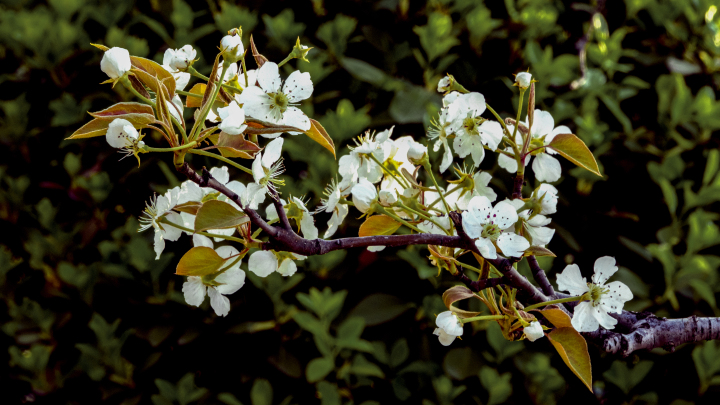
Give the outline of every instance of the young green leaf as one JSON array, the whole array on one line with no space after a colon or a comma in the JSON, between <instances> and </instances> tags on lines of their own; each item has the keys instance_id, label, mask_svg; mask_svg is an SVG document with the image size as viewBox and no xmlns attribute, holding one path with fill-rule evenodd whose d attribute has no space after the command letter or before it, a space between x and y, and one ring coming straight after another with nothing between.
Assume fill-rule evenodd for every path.
<instances>
[{"instance_id":1,"label":"young green leaf","mask_svg":"<svg viewBox=\"0 0 720 405\"><path fill-rule=\"evenodd\" d=\"M185 276L199 276L201 277L216 272L222 267L226 260L222 258L213 249L208 247L194 247L187 252L180 260L176 268L176 273L174 274Z\"/></svg>"},{"instance_id":2,"label":"young green leaf","mask_svg":"<svg viewBox=\"0 0 720 405\"><path fill-rule=\"evenodd\" d=\"M211 229L221 229L234 228L250 221L246 214L238 210L231 205L225 202L217 200L209 200L203 204L198 211L195 220L194 231L199 232Z\"/></svg>"},{"instance_id":3,"label":"young green leaf","mask_svg":"<svg viewBox=\"0 0 720 405\"><path fill-rule=\"evenodd\" d=\"M576 165L585 169L602 177L602 175L599 171L599 168L593 155L582 140L573 134L560 134L555 136L547 147L549 147L555 150L561 155Z\"/></svg>"}]
</instances>

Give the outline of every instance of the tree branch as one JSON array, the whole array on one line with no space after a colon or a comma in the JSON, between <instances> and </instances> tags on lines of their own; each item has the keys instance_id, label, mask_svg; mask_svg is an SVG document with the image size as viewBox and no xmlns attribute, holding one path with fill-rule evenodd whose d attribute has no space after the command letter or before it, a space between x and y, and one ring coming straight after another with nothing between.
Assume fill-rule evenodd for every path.
<instances>
[{"instance_id":1,"label":"tree branch","mask_svg":"<svg viewBox=\"0 0 720 405\"><path fill-rule=\"evenodd\" d=\"M307 240L296 234L292 229L288 230L283 227L269 225L255 210L243 206L238 195L213 178L205 168L201 177L185 162L178 170L200 186L212 188L222 193L244 210L252 224L262 229L270 239L262 245L263 250L273 249L307 255L321 255L335 250L382 245L393 247L424 244L466 249L480 254L473 240L463 231L461 213L449 212L459 236L424 234L354 237L331 240ZM624 311L620 314L610 314L619 321L614 330L601 329L590 333L583 333L587 340L597 345L606 352L626 356L638 350L646 350L661 347L672 352L678 345L705 340L720 340L720 318L699 318L695 316L682 319L672 319L658 318L650 313L639 313ZM543 286L543 291L534 286L514 268L514 263L518 261L500 257L486 260L502 273L502 277L473 281L461 272L456 275L467 287L476 292L499 285L508 285L516 289L529 303L538 303L568 296L561 293L554 293L551 285L534 257L530 256L528 260L536 280ZM278 214L285 211L280 207Z\"/></svg>"},{"instance_id":2,"label":"tree branch","mask_svg":"<svg viewBox=\"0 0 720 405\"><path fill-rule=\"evenodd\" d=\"M527 257L528 263L532 272L533 277L540 286L543 293L549 297L552 297L555 293L554 289L547 278L545 271L541 268L535 256L532 255Z\"/></svg>"}]
</instances>

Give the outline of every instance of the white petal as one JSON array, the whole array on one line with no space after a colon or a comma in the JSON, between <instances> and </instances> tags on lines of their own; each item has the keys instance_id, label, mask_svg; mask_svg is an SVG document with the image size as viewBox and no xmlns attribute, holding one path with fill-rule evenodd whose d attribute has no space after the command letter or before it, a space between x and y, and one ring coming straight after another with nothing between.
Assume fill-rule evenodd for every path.
<instances>
[{"instance_id":1,"label":"white petal","mask_svg":"<svg viewBox=\"0 0 720 405\"><path fill-rule=\"evenodd\" d=\"M303 73L299 71L294 71L286 80L283 89L283 93L287 95L289 103L295 103L309 98L313 91L313 84L309 73Z\"/></svg>"},{"instance_id":2,"label":"white petal","mask_svg":"<svg viewBox=\"0 0 720 405\"><path fill-rule=\"evenodd\" d=\"M310 120L300 109L291 106L283 113L282 124L296 128L305 131L309 130L311 126ZM292 132L290 133L294 135L298 133Z\"/></svg>"},{"instance_id":3,"label":"white petal","mask_svg":"<svg viewBox=\"0 0 720 405\"><path fill-rule=\"evenodd\" d=\"M555 158L545 153L540 153L535 159L532 164L532 168L538 181L545 182L555 182L561 177L561 166L559 161Z\"/></svg>"},{"instance_id":4,"label":"white petal","mask_svg":"<svg viewBox=\"0 0 720 405\"><path fill-rule=\"evenodd\" d=\"M595 332L599 327L599 323L595 316L593 307L591 303L586 301L580 303L575 307L573 316L571 322L572 326L579 332Z\"/></svg>"},{"instance_id":5,"label":"white petal","mask_svg":"<svg viewBox=\"0 0 720 405\"><path fill-rule=\"evenodd\" d=\"M531 129L531 133L534 139L549 134L553 131L554 127L554 120L550 113L545 111L535 109L533 125Z\"/></svg>"},{"instance_id":6,"label":"white petal","mask_svg":"<svg viewBox=\"0 0 720 405\"><path fill-rule=\"evenodd\" d=\"M456 336L448 335L444 330L440 328L436 328L433 333L438 336L439 340L440 343L444 346L449 346L456 338Z\"/></svg>"},{"instance_id":7,"label":"white petal","mask_svg":"<svg viewBox=\"0 0 720 405\"><path fill-rule=\"evenodd\" d=\"M484 238L480 238L475 241L475 245L482 256L487 259L496 259L497 255L496 248L489 239Z\"/></svg>"},{"instance_id":8,"label":"white petal","mask_svg":"<svg viewBox=\"0 0 720 405\"><path fill-rule=\"evenodd\" d=\"M218 182L224 185L229 182L229 175L228 168L225 166L221 167L215 167L211 169L210 170L210 175L215 178Z\"/></svg>"},{"instance_id":9,"label":"white petal","mask_svg":"<svg viewBox=\"0 0 720 405\"><path fill-rule=\"evenodd\" d=\"M267 144L262 157L262 165L267 168L271 168L272 164L274 164L280 157L282 152L283 138L277 138Z\"/></svg>"},{"instance_id":10,"label":"white petal","mask_svg":"<svg viewBox=\"0 0 720 405\"><path fill-rule=\"evenodd\" d=\"M532 321L529 326L523 327L523 331L528 340L533 342L540 338L544 337L544 332L541 324L536 321Z\"/></svg>"},{"instance_id":11,"label":"white petal","mask_svg":"<svg viewBox=\"0 0 720 405\"><path fill-rule=\"evenodd\" d=\"M498 238L496 242L499 248L501 249L505 256L518 257L522 257L524 252L530 247L530 244L525 237L511 233L502 233Z\"/></svg>"},{"instance_id":12,"label":"white petal","mask_svg":"<svg viewBox=\"0 0 720 405\"><path fill-rule=\"evenodd\" d=\"M163 224L163 229L162 234L164 239L171 241L177 241L182 234L181 230L168 224ZM183 220L179 213L171 212L165 215L165 219L174 224L181 225L183 224Z\"/></svg>"},{"instance_id":13,"label":"white petal","mask_svg":"<svg viewBox=\"0 0 720 405\"><path fill-rule=\"evenodd\" d=\"M568 291L571 295L580 296L589 290L585 279L581 274L579 267L575 264L571 264L566 266L563 272L557 275L557 280L558 290L563 291Z\"/></svg>"},{"instance_id":14,"label":"white petal","mask_svg":"<svg viewBox=\"0 0 720 405\"><path fill-rule=\"evenodd\" d=\"M283 260L279 267L277 271L282 275L286 277L291 276L297 272L297 267L293 260L289 259L284 259L286 260Z\"/></svg>"},{"instance_id":15,"label":"white petal","mask_svg":"<svg viewBox=\"0 0 720 405\"><path fill-rule=\"evenodd\" d=\"M500 229L505 229L516 223L518 220L518 216L516 210L513 205L505 201L500 201L494 207L489 214L488 220L500 227Z\"/></svg>"},{"instance_id":16,"label":"white petal","mask_svg":"<svg viewBox=\"0 0 720 405\"><path fill-rule=\"evenodd\" d=\"M599 305L592 307L592 312L595 318L602 327L606 329L614 329L614 327L618 321L614 318L610 316L602 305Z\"/></svg>"},{"instance_id":17,"label":"white petal","mask_svg":"<svg viewBox=\"0 0 720 405\"><path fill-rule=\"evenodd\" d=\"M349 211L348 206L344 204L339 204L336 208L328 222L328 229L323 237L326 239L332 236L337 230L339 226L347 215Z\"/></svg>"},{"instance_id":18,"label":"white petal","mask_svg":"<svg viewBox=\"0 0 720 405\"><path fill-rule=\"evenodd\" d=\"M554 186L544 183L539 186L537 190L537 194L538 198L543 196L541 204L542 209L539 214L545 215L552 214L557 212L558 190Z\"/></svg>"},{"instance_id":19,"label":"white petal","mask_svg":"<svg viewBox=\"0 0 720 405\"><path fill-rule=\"evenodd\" d=\"M278 65L273 62L266 62L263 66L258 69L257 79L260 86L266 93L275 93L280 90L281 80L278 69Z\"/></svg>"},{"instance_id":20,"label":"white petal","mask_svg":"<svg viewBox=\"0 0 720 405\"><path fill-rule=\"evenodd\" d=\"M305 239L311 240L318 238L318 230L314 223L313 217L308 213L304 213L300 225L302 233Z\"/></svg>"},{"instance_id":21,"label":"white petal","mask_svg":"<svg viewBox=\"0 0 720 405\"><path fill-rule=\"evenodd\" d=\"M619 281L615 281L607 284L604 287L610 290L602 296L600 300L600 305L605 307L605 310L609 312L622 313L622 309L625 303L633 298L633 295L630 289L623 283Z\"/></svg>"},{"instance_id":22,"label":"white petal","mask_svg":"<svg viewBox=\"0 0 720 405\"><path fill-rule=\"evenodd\" d=\"M616 262L615 257L605 256L597 259L594 265L594 273L592 277L592 282L597 285L602 285L614 274L618 271L618 267L616 266Z\"/></svg>"},{"instance_id":23,"label":"white petal","mask_svg":"<svg viewBox=\"0 0 720 405\"><path fill-rule=\"evenodd\" d=\"M211 229L207 231L210 233L227 236L231 236L235 233L236 229L237 228L229 228L225 229ZM215 237L212 239L216 242L222 242L224 239L220 237Z\"/></svg>"},{"instance_id":24,"label":"white petal","mask_svg":"<svg viewBox=\"0 0 720 405\"><path fill-rule=\"evenodd\" d=\"M242 196L246 189L245 185L238 181L234 180L227 183L226 186L229 189L239 196ZM229 199L225 200L225 201L232 205L237 209L241 209L235 202ZM226 196L221 196L224 197Z\"/></svg>"},{"instance_id":25,"label":"white petal","mask_svg":"<svg viewBox=\"0 0 720 405\"><path fill-rule=\"evenodd\" d=\"M440 173L442 173L451 165L453 160L452 153L448 144L447 145L447 140L442 140L444 146L443 157L441 164L439 168Z\"/></svg>"},{"instance_id":26,"label":"white petal","mask_svg":"<svg viewBox=\"0 0 720 405\"><path fill-rule=\"evenodd\" d=\"M229 299L216 290L214 287L209 287L207 292L210 299L211 306L215 312L219 316L226 316L229 312L230 308L230 304Z\"/></svg>"},{"instance_id":27,"label":"white petal","mask_svg":"<svg viewBox=\"0 0 720 405\"><path fill-rule=\"evenodd\" d=\"M436 316L436 325L440 328L444 330L447 334L455 336L461 336L463 332L463 327L456 315L450 311L445 311Z\"/></svg>"},{"instance_id":28,"label":"white petal","mask_svg":"<svg viewBox=\"0 0 720 405\"><path fill-rule=\"evenodd\" d=\"M256 86L248 86L237 98L238 102L243 104L243 109L246 115L250 116L257 119L273 123L278 123L281 117L277 109L271 109L270 107L273 102L272 98L268 95L260 88Z\"/></svg>"},{"instance_id":29,"label":"white petal","mask_svg":"<svg viewBox=\"0 0 720 405\"><path fill-rule=\"evenodd\" d=\"M477 194L477 195L486 197L491 202L497 200L497 195L492 188L491 189L488 185L492 177L489 173L485 172L478 172L473 177L475 185L474 190Z\"/></svg>"},{"instance_id":30,"label":"white petal","mask_svg":"<svg viewBox=\"0 0 720 405\"><path fill-rule=\"evenodd\" d=\"M184 295L185 299L188 304L196 307L200 305L204 300L206 292L206 288L202 281L201 277L191 276L183 283L182 291Z\"/></svg>"},{"instance_id":31,"label":"white petal","mask_svg":"<svg viewBox=\"0 0 720 405\"><path fill-rule=\"evenodd\" d=\"M238 268L234 268L226 271L222 274L216 277L215 281L222 284L219 286L215 287L218 292L224 295L229 295L234 293L240 289L244 285L246 276L244 271Z\"/></svg>"},{"instance_id":32,"label":"white petal","mask_svg":"<svg viewBox=\"0 0 720 405\"><path fill-rule=\"evenodd\" d=\"M498 165L509 172L513 173L517 172L518 167L515 158L507 156L504 154L498 154ZM511 147L507 147L504 151L512 153L513 151Z\"/></svg>"},{"instance_id":33,"label":"white petal","mask_svg":"<svg viewBox=\"0 0 720 405\"><path fill-rule=\"evenodd\" d=\"M535 227L531 226L527 228L529 235L532 239L532 244L535 246L544 246L548 244L551 240L554 235L555 230L547 227Z\"/></svg>"},{"instance_id":34,"label":"white petal","mask_svg":"<svg viewBox=\"0 0 720 405\"><path fill-rule=\"evenodd\" d=\"M504 133L502 126L498 122L494 121L484 121L479 127L480 135L485 143L492 149L490 150L496 150L503 137Z\"/></svg>"},{"instance_id":35,"label":"white petal","mask_svg":"<svg viewBox=\"0 0 720 405\"><path fill-rule=\"evenodd\" d=\"M254 180L257 184L261 182L265 176L265 172L263 168L262 159L262 153L258 153L255 158L252 164L252 172Z\"/></svg>"},{"instance_id":36,"label":"white petal","mask_svg":"<svg viewBox=\"0 0 720 405\"><path fill-rule=\"evenodd\" d=\"M260 277L266 277L277 270L278 266L278 261L276 255L269 251L256 251L250 256L249 263L249 270L251 271Z\"/></svg>"},{"instance_id":37,"label":"white petal","mask_svg":"<svg viewBox=\"0 0 720 405\"><path fill-rule=\"evenodd\" d=\"M383 246L368 246L367 250L371 252L379 252L385 249L387 247Z\"/></svg>"},{"instance_id":38,"label":"white petal","mask_svg":"<svg viewBox=\"0 0 720 405\"><path fill-rule=\"evenodd\" d=\"M214 245L210 238L207 237L202 235L196 234L192 235L193 241L193 246L196 247L208 247L214 249Z\"/></svg>"}]
</instances>

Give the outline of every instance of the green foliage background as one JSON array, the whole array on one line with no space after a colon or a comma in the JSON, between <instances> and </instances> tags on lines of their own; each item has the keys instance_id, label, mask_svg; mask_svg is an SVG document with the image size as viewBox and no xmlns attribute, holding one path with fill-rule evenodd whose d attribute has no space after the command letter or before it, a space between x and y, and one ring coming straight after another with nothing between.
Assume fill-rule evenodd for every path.
<instances>
[{"instance_id":1,"label":"green foliage background","mask_svg":"<svg viewBox=\"0 0 720 405\"><path fill-rule=\"evenodd\" d=\"M584 388L546 341L506 343L495 324L466 327L464 339L445 349L432 334L434 315L444 310L439 294L455 282L429 265L421 248L339 252L306 260L295 277L249 278L247 285L231 297L233 308L227 318L217 318L207 304L198 309L185 304L173 269L181 254L192 245L187 237L170 244L159 261L154 260L151 234L137 234L137 217L149 197L181 182L163 157L146 157L141 168L120 157L100 138L83 141L63 141L95 111L132 96L121 87L101 86L100 54L89 42L125 47L133 54L161 61L164 49L191 43L199 50L198 70L207 70L223 32L236 25L253 34L261 51L272 60L283 60L297 36L312 47L310 63L292 62L286 68L309 71L317 88L304 110L322 122L343 154L349 140L367 128L384 129L396 123L395 134L424 139L424 129L439 107L436 82L447 71L472 91L480 91L503 116L515 116L511 74L529 68L538 82L537 103L588 143L606 175L601 179L564 162L559 211L554 218L556 259L541 262L552 276L574 260L588 274L596 257L613 254L622 266L617 278L629 284L636 297L628 309L652 311L667 317L718 316L720 163L720 104L717 100L720 64L720 17L717 2L706 0L628 0L603 4L537 0L508 0L504 2L391 0L326 2L322 0L225 2L57 0L41 1L5 0L0 6L0 303L0 359L3 403L99 403L347 404L408 403L437 404L562 403L715 404L720 396L720 345L714 342L678 347L673 355L659 349L623 360L602 355L591 345L595 385L594 395ZM308 195L315 204L337 165L330 155L301 135L286 139L289 164L287 193ZM511 178L488 157L481 167L495 175L493 185L503 198ZM350 219L336 237L355 235L359 221ZM195 156L193 166L214 165ZM582 64L577 49L585 46L587 58ZM317 215L321 231L328 217Z\"/></svg>"}]
</instances>

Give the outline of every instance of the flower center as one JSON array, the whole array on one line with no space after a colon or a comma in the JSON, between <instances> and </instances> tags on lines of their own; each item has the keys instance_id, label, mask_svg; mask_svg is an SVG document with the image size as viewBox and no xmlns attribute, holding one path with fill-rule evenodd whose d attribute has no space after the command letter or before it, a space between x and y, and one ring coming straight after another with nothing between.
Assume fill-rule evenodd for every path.
<instances>
[{"instance_id":1,"label":"flower center","mask_svg":"<svg viewBox=\"0 0 720 405\"><path fill-rule=\"evenodd\" d=\"M478 135L478 120L476 120L472 117L468 117L463 120L463 125L467 133L473 135Z\"/></svg>"},{"instance_id":2,"label":"flower center","mask_svg":"<svg viewBox=\"0 0 720 405\"><path fill-rule=\"evenodd\" d=\"M593 306L597 306L600 300L604 294L608 292L608 290L592 283L588 283L589 290L587 294L588 294Z\"/></svg>"},{"instance_id":3,"label":"flower center","mask_svg":"<svg viewBox=\"0 0 720 405\"><path fill-rule=\"evenodd\" d=\"M488 223L483 226L483 229L481 233L481 237L484 238L489 239L494 241L495 240L499 237L502 232L502 231L499 227L499 226L493 223Z\"/></svg>"},{"instance_id":4,"label":"flower center","mask_svg":"<svg viewBox=\"0 0 720 405\"><path fill-rule=\"evenodd\" d=\"M530 140L529 150L533 150L530 154L535 156L540 154L541 153L545 152L544 144L544 140L540 138L534 138Z\"/></svg>"},{"instance_id":5,"label":"flower center","mask_svg":"<svg viewBox=\"0 0 720 405\"><path fill-rule=\"evenodd\" d=\"M283 113L287 110L289 103L288 97L283 93L282 92L278 92L273 94L273 103L275 107L279 109L281 113Z\"/></svg>"}]
</instances>

